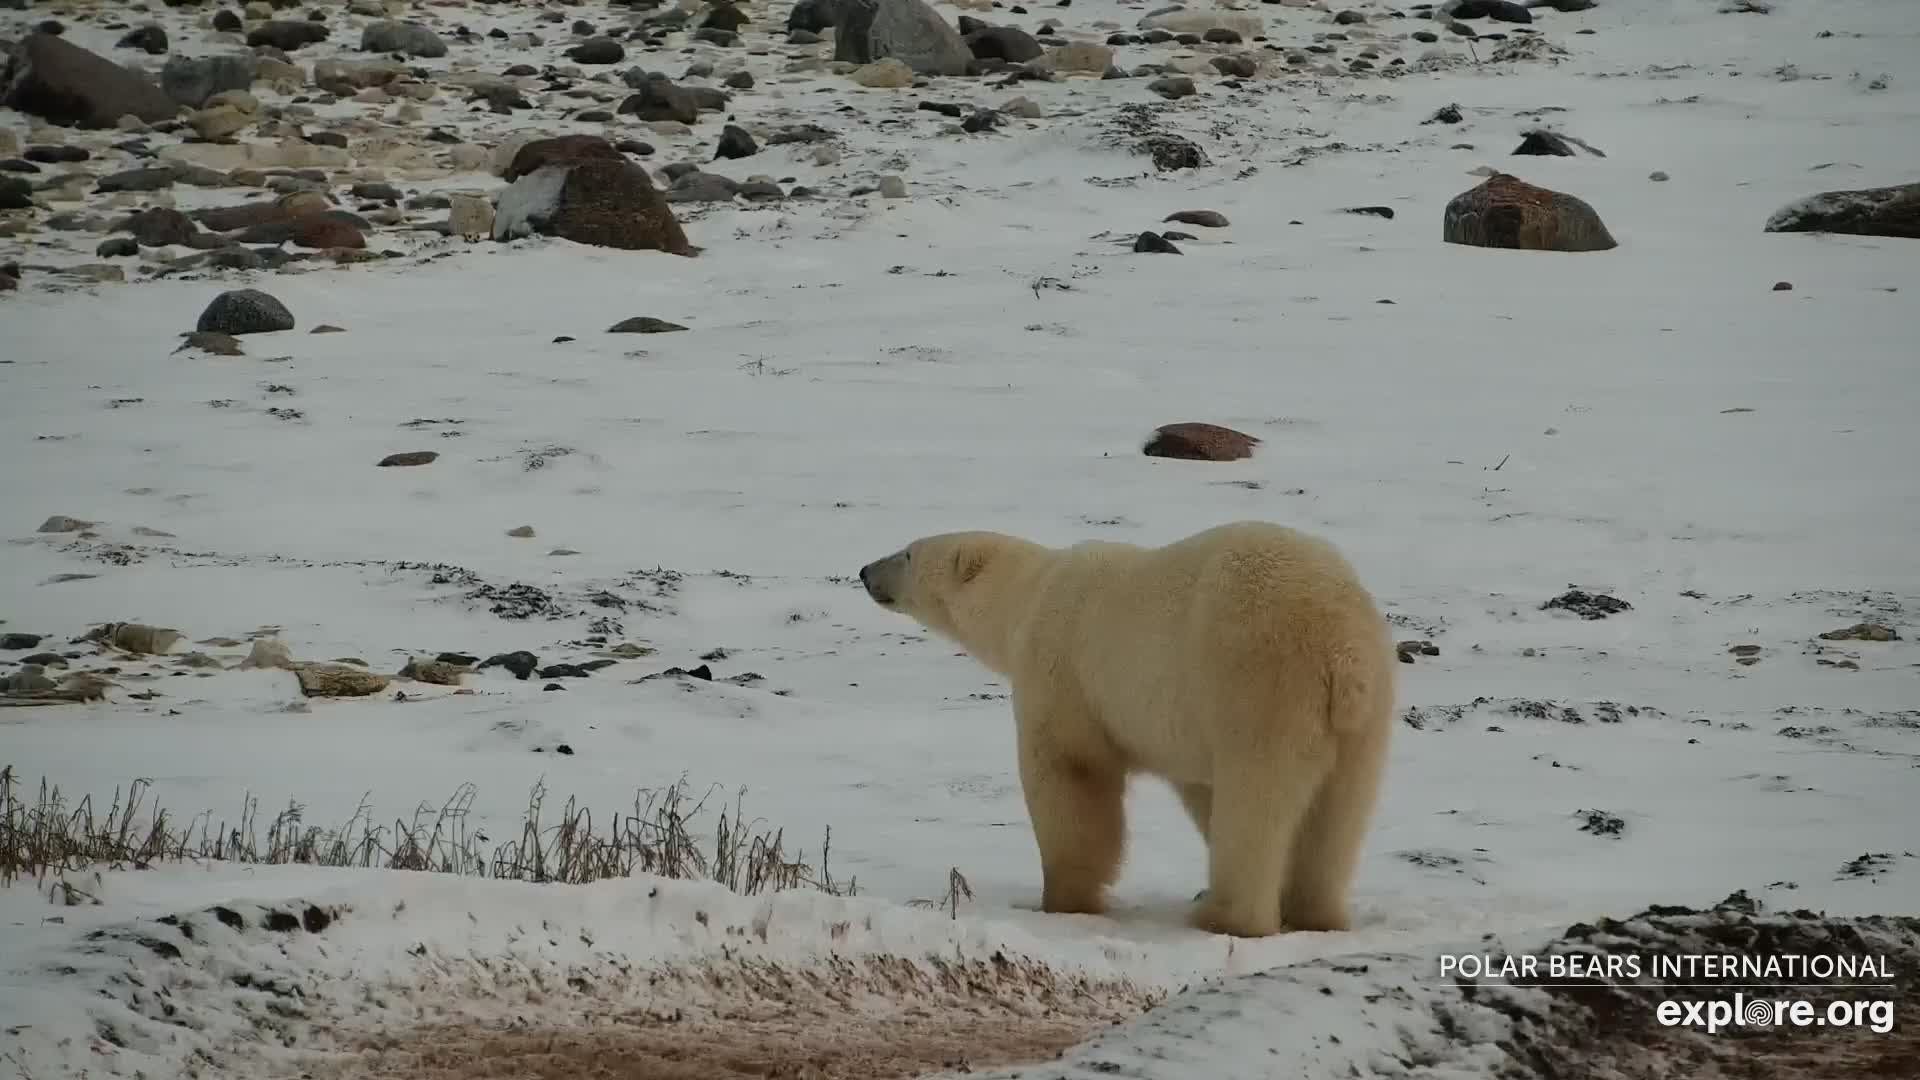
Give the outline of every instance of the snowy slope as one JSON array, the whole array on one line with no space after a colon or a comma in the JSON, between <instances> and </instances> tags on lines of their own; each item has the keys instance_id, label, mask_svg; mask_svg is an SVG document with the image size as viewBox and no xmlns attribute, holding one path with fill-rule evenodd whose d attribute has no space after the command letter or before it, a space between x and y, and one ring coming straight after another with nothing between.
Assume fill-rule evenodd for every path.
<instances>
[{"instance_id":1,"label":"snowy slope","mask_svg":"<svg viewBox=\"0 0 1920 1080\"><path fill-rule=\"evenodd\" d=\"M501 245L406 237L404 259L299 273L23 290L0 299L0 436L8 447L0 632L43 633L56 651L106 620L171 626L230 667L266 627L303 659L360 658L381 672L441 651L579 663L622 641L656 650L581 678L517 680L499 669L357 701L305 701L290 673L125 662L107 703L0 711L0 763L101 799L136 776L176 815L303 803L309 824L407 817L473 783L472 828L512 834L534 785L610 812L679 777L732 794L813 856L831 826L833 870L862 896L750 898L644 879L576 889L361 871L218 868L109 873L97 907L53 908L25 882L0 897L0 1015L30 1076L163 1074L200 1048L203 1075L244 1075L280 1060L220 986L236 970L312 983L312 1040L426 1020L404 1003L450 998L474 1016L505 1007L408 949L542 973L690 965L728 949L809 970L833 956L982 959L999 950L1101 987L1080 1025L1173 999L1084 1052L1138 1058L1142 1076L1390 1075L1423 1034L1434 954L1494 933L1518 949L1582 920L1747 891L1771 905L1863 914L1919 910L1920 707L1914 347L1915 241L1761 233L1774 209L1815 191L1919 181L1920 21L1903 1L1775 2L1772 15L1720 14L1716 0L1605 0L1592 12L1538 15L1560 58L1427 64L1398 78L1292 77L1205 88L1160 116L1207 147L1211 168L1159 174L1100 135L1116 103L1156 101L1136 79L867 92L832 74L781 76L782 57L700 48L762 78L736 111L753 123L821 122L844 132L838 166L783 145L734 165L842 193L883 173L903 174L912 194L680 207L697 260L524 239ZM1355 931L1232 943L1183 929L1183 908L1204 879L1201 847L1168 791L1143 782L1131 798L1131 854L1111 919L1038 916L1038 870L1013 769L1005 690L968 658L871 605L851 579L861 564L927 532L986 526L1060 544L1094 536L1154 544L1244 516L1308 527L1342 545L1408 637L1439 647L1401 670L1404 725L1358 887ZM1591 201L1622 246L1575 257L1442 245L1440 209L1488 164ZM186 946L177 992L201 1026L174 1031L118 979L168 968L149 947L88 943L83 935L238 904L352 909L302 945L254 928ZM297 316L295 331L244 337L245 357L174 350L214 294L246 284L276 294ZM1222 464L1147 459L1138 448L1157 424L1225 423L1265 440L1252 460ZM943 135L918 98L997 104L1018 92L1047 114L985 136ZM1416 973L1405 998L1349 1009L1354 984L1300 965L1369 954ZM1230 218L1164 258L1131 253L1131 238L1177 210L1206 207ZM598 127L466 111L456 96L429 117L485 140ZM1085 0L996 22L1134 25L1147 6ZM1509 157L1523 130L1542 121L1602 148L1606 157ZM1591 621L1540 606L1573 586L1622 598L1632 609ZM1261 6L1276 42L1336 29L1321 11ZM691 993L622 983L606 1010L665 1008ZM1178 1015L1201 1055L1154 1066L1157 1032ZM900 905L943 895L955 867L973 888L957 916ZM1867 620L1897 629L1899 642L1824 641L1817 635ZM476 173L401 182L410 190L494 190L496 179ZM655 161L711 158L711 119ZM635 314L685 324L682 334L604 334ZM55 266L81 259L42 234L21 261ZM708 657L716 681L638 678ZM532 12L486 6L461 17L518 28ZM89 534L34 532L55 513L95 523ZM493 69L519 59L491 44L457 57ZM404 988L378 1009L353 1004L362 984ZM386 454L437 450L429 466L375 468ZM233 201L231 192L181 190L182 206ZM76 25L74 40L105 49L114 33ZM524 1007L543 1023L569 1013L559 1000ZM1338 1054L1298 1031L1349 1033ZM1463 125L1420 123L1455 102Z\"/></svg>"}]
</instances>

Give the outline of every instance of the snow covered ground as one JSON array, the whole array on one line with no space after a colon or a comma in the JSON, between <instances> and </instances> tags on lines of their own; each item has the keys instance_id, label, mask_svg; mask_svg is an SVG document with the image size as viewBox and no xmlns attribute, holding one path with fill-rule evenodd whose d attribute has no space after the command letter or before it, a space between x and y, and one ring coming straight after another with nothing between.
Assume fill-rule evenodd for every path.
<instances>
[{"instance_id":1,"label":"snow covered ground","mask_svg":"<svg viewBox=\"0 0 1920 1080\"><path fill-rule=\"evenodd\" d=\"M1100 138L1118 103L1156 101L1139 79L869 91L828 73L781 78L785 57L699 47L761 77L735 108L749 122L820 122L845 132L838 165L780 145L736 165L828 190L818 199L676 207L697 259L536 241L411 240L407 258L298 273L22 290L0 299L1 509L0 629L120 670L106 702L0 710L0 764L103 801L138 776L175 816L302 803L308 824L404 818L473 784L469 829L513 835L534 785L610 813L681 777L779 828L812 859L832 828L832 872L859 893L756 896L649 877L572 887L385 871L220 865L113 871L83 885L99 903L57 907L30 881L0 893L0 1058L27 1076L540 1075L566 1052L465 1041L473 1057L426 1060L364 1039L471 1025L554 1040L688 1010L687 1061L769 997L757 979L818 979L884 1032L965 1013L943 1064L1008 1039L1042 1060L1109 1020L1124 1024L1066 1057L1075 1069L1147 1077L1488 1075L1500 1053L1432 1026L1440 951L1538 947L1572 923L1747 893L1767 906L1845 915L1920 911L1920 627L1915 240L1761 233L1774 209L1812 192L1920 181L1920 11L1904 0L1774 0L1771 15L1720 13L1718 0L1605 0L1583 14L1536 13L1558 58L1428 65L1397 78L1295 75L1204 88L1159 116L1207 148L1209 168L1160 173ZM1317 530L1348 552L1406 637L1438 647L1401 669L1405 715L1349 932L1233 942L1182 927L1204 857L1171 793L1143 782L1130 797L1131 853L1111 918L1042 916L1003 688L973 662L863 597L857 567L923 533L981 526L1064 544L1094 536L1153 544L1250 516ZM1488 164L1590 201L1621 246L1578 256L1443 245L1440 210ZM231 669L264 630L305 661L352 657L391 673L413 656L534 652L543 666L644 646L590 676L520 679L495 666L453 688L404 681L369 699L307 700L288 671ZM244 337L244 357L175 349L214 294L246 284L272 292L297 316L295 331ZM1155 426L1194 419L1261 437L1247 461L1172 462L1139 453ZM1018 92L1046 114L984 135L943 134L918 99L996 103ZM109 620L180 628L175 654L145 663L69 643ZM456 97L428 117L481 138L599 129L532 115L469 114ZM1181 209L1227 216L1169 258L1131 252L1132 237ZM1605 157L1510 157L1524 129L1543 122L1605 150ZM1075 34L1136 23L1145 4L1084 0L1056 13ZM1337 28L1326 11L1250 6L1290 46ZM1595 620L1541 606L1574 587L1632 605ZM799 1011L792 1038L855 1037L843 1013ZM46 235L4 241L27 264L75 261ZM516 26L535 9L483 5L433 16ZM494 190L499 181L475 173L403 182L409 190ZM710 158L711 120L656 160ZM885 172L906 178L908 199L843 193ZM603 331L637 314L690 328L647 337ZM1861 621L1897 630L1889 643L1820 638ZM946 896L956 868L973 892L951 912L908 903ZM269 930L266 913L312 910L307 930ZM1411 64L1413 19L1379 26ZM455 54L484 68L516 61L491 44ZM375 468L390 453L438 451L427 466ZM93 523L81 532L35 533L51 514ZM105 50L115 33L74 25L72 39ZM706 663L715 679L640 677ZM1043 16L972 12L1032 30ZM1454 102L1463 124L1421 123Z\"/></svg>"}]
</instances>

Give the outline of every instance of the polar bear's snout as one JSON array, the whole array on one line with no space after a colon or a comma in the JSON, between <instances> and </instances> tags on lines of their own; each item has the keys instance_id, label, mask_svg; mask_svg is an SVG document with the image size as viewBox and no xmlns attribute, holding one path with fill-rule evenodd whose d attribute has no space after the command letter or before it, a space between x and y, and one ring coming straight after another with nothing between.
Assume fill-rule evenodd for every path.
<instances>
[{"instance_id":1,"label":"polar bear's snout","mask_svg":"<svg viewBox=\"0 0 1920 1080\"><path fill-rule=\"evenodd\" d=\"M875 602L883 606L891 606L900 594L900 576L906 562L904 552L899 552L867 564L860 569L860 579L868 594Z\"/></svg>"}]
</instances>

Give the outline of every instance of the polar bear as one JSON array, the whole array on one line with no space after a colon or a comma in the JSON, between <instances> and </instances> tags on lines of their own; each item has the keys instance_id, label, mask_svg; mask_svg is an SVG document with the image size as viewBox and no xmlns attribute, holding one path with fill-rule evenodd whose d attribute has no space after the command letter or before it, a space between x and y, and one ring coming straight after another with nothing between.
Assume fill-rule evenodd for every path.
<instances>
[{"instance_id":1,"label":"polar bear","mask_svg":"<svg viewBox=\"0 0 1920 1080\"><path fill-rule=\"evenodd\" d=\"M1123 792L1130 774L1156 775L1171 783L1208 846L1208 886L1190 918L1193 926L1243 938L1294 930L1348 929L1348 890L1374 809L1390 737L1397 659L1387 622L1347 561L1330 542L1282 525L1247 521L1220 525L1158 548L1097 540L1059 549L996 532L968 531L924 537L860 569L870 599L952 641L1011 683L1021 782L1042 864L1042 911L1100 914L1124 852Z\"/></svg>"}]
</instances>

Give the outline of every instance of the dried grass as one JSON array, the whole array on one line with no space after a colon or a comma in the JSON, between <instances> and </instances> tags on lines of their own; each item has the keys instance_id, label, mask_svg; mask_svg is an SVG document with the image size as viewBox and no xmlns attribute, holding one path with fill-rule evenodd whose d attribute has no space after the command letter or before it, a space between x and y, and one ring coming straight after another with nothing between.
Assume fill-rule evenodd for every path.
<instances>
[{"instance_id":1,"label":"dried grass","mask_svg":"<svg viewBox=\"0 0 1920 1080\"><path fill-rule=\"evenodd\" d=\"M743 896L803 887L845 897L857 892L857 880L836 881L829 867L832 829L826 829L817 872L800 850L788 856L782 831L744 817L742 789L731 808L721 804L709 843L696 838L696 823L714 789L692 801L683 778L667 789L638 791L630 807L597 819L570 797L551 826L543 818L547 788L535 784L517 837L497 845L469 821L477 789L468 782L437 806L423 802L410 818L377 825L364 799L346 823L332 829L305 823L305 808L295 801L263 824L257 797L247 796L237 822L215 824L211 811L183 821L159 806L145 807L151 780L135 779L102 810L91 795L73 803L43 776L30 800L12 765L0 767L0 886L29 878L69 903L85 902L87 894L66 880L67 875L106 869L146 869L169 862L301 865L409 870L539 883L577 884L644 873L679 879L712 880Z\"/></svg>"}]
</instances>

